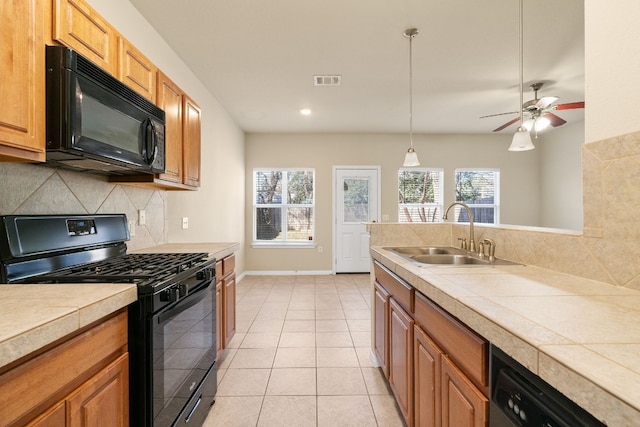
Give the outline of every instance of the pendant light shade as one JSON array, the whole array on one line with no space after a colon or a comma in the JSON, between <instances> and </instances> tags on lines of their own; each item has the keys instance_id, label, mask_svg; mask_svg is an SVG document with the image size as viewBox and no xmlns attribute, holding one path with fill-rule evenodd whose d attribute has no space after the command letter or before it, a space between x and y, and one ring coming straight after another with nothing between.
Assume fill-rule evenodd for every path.
<instances>
[{"instance_id":1,"label":"pendant light shade","mask_svg":"<svg viewBox=\"0 0 640 427\"><path fill-rule=\"evenodd\" d=\"M523 0L520 0L519 5L519 77L520 89L519 93L520 97L520 102L519 106L520 112L520 125L513 137L512 142L509 148L509 151L527 151L535 148L528 130L524 121L523 100L523 91L524 81L523 72L523 57L524 53L523 42Z\"/></svg>"},{"instance_id":2,"label":"pendant light shade","mask_svg":"<svg viewBox=\"0 0 640 427\"><path fill-rule=\"evenodd\" d=\"M521 126L514 135L510 146L508 151L526 151L534 149L535 147L532 141L531 136L528 130Z\"/></svg>"},{"instance_id":3,"label":"pendant light shade","mask_svg":"<svg viewBox=\"0 0 640 427\"><path fill-rule=\"evenodd\" d=\"M409 124L410 146L405 156L403 167L415 167L420 165L417 154L414 149L413 144L412 119L413 112L412 107L412 89L413 85L412 70L412 42L414 37L418 34L418 30L415 28L411 28L404 31L403 35L409 39Z\"/></svg>"}]
</instances>

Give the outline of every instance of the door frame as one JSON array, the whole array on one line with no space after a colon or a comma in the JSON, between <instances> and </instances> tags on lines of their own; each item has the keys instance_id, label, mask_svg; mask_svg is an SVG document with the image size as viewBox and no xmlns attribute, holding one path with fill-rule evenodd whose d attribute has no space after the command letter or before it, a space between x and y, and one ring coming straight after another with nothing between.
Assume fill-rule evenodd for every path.
<instances>
[{"instance_id":1,"label":"door frame","mask_svg":"<svg viewBox=\"0 0 640 427\"><path fill-rule=\"evenodd\" d=\"M339 170L375 170L377 173L377 196L376 217L375 221L380 222L381 212L381 165L358 165L354 166L344 165L334 165L332 168L332 274L335 275L337 268L337 243L338 238L337 233L337 214L336 210L337 206L337 195L336 190L337 174Z\"/></svg>"}]
</instances>

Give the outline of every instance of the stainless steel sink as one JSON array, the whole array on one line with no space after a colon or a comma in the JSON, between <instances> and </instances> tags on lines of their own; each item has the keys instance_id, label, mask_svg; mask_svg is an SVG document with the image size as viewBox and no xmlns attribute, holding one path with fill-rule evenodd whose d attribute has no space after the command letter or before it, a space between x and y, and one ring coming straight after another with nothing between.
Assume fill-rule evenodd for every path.
<instances>
[{"instance_id":1,"label":"stainless steel sink","mask_svg":"<svg viewBox=\"0 0 640 427\"><path fill-rule=\"evenodd\" d=\"M423 266L448 265L451 266L478 266L501 265L520 265L520 264L505 260L496 258L491 261L486 257L481 257L462 249L451 247L429 246L427 247L385 247L384 249L395 253L399 256L404 258L418 265Z\"/></svg>"},{"instance_id":2,"label":"stainless steel sink","mask_svg":"<svg viewBox=\"0 0 640 427\"><path fill-rule=\"evenodd\" d=\"M417 255L428 255L451 254L466 254L467 251L457 248L451 247L435 246L419 247L387 247L383 249L395 252L400 255L412 256Z\"/></svg>"}]
</instances>

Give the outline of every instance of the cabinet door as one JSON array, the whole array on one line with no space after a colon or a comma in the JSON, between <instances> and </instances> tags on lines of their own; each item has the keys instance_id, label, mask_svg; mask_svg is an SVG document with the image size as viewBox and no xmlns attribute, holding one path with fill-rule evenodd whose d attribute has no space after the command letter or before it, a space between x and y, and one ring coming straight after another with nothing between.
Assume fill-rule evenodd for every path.
<instances>
[{"instance_id":1,"label":"cabinet door","mask_svg":"<svg viewBox=\"0 0 640 427\"><path fill-rule=\"evenodd\" d=\"M390 318L389 331L389 382L400 409L408 425L413 427L413 335L414 321L394 299L392 295L389 301L389 314Z\"/></svg>"},{"instance_id":2,"label":"cabinet door","mask_svg":"<svg viewBox=\"0 0 640 427\"><path fill-rule=\"evenodd\" d=\"M453 363L447 356L441 357L442 365L441 389L442 391L442 427L486 427L488 419L488 400L458 368Z\"/></svg>"},{"instance_id":3,"label":"cabinet door","mask_svg":"<svg viewBox=\"0 0 640 427\"><path fill-rule=\"evenodd\" d=\"M117 32L92 8L84 0L54 0L54 17L53 38L63 44L73 49L93 62L106 71L115 76L117 75Z\"/></svg>"},{"instance_id":4,"label":"cabinet door","mask_svg":"<svg viewBox=\"0 0 640 427\"><path fill-rule=\"evenodd\" d=\"M441 405L441 393L440 389L441 367L441 359L442 351L424 332L417 324L414 328L414 381L415 425L422 427L439 427L441 424L441 417L440 413Z\"/></svg>"},{"instance_id":5,"label":"cabinet door","mask_svg":"<svg viewBox=\"0 0 640 427\"><path fill-rule=\"evenodd\" d=\"M183 120L183 183L190 186L196 187L200 187L201 159L201 111L195 102L185 95L184 97L183 110L184 117Z\"/></svg>"},{"instance_id":6,"label":"cabinet door","mask_svg":"<svg viewBox=\"0 0 640 427\"><path fill-rule=\"evenodd\" d=\"M118 58L119 67L118 79L152 102L156 101L157 67L127 40L123 37L119 37L119 53Z\"/></svg>"},{"instance_id":7,"label":"cabinet door","mask_svg":"<svg viewBox=\"0 0 640 427\"><path fill-rule=\"evenodd\" d=\"M0 26L0 67L2 74L0 81L0 92L2 99L0 103L0 160L14 160L45 161L44 113L45 101L44 89L45 85L44 45L43 36L43 6L41 0L3 0L0 4L0 18L3 22Z\"/></svg>"},{"instance_id":8,"label":"cabinet door","mask_svg":"<svg viewBox=\"0 0 640 427\"><path fill-rule=\"evenodd\" d=\"M68 427L110 426L117 427L129 425L128 361L128 353L125 353L104 369L89 380L67 398L68 408Z\"/></svg>"},{"instance_id":9,"label":"cabinet door","mask_svg":"<svg viewBox=\"0 0 640 427\"><path fill-rule=\"evenodd\" d=\"M386 377L389 378L389 372L388 357L389 351L388 338L389 316L389 294L376 280L374 290L374 351L377 358Z\"/></svg>"},{"instance_id":10,"label":"cabinet door","mask_svg":"<svg viewBox=\"0 0 640 427\"><path fill-rule=\"evenodd\" d=\"M157 105L165 111L165 172L158 177L163 180L179 183L182 183L182 168L183 146L182 123L183 112L182 91L163 73L158 70L157 97Z\"/></svg>"},{"instance_id":11,"label":"cabinet door","mask_svg":"<svg viewBox=\"0 0 640 427\"><path fill-rule=\"evenodd\" d=\"M225 321L224 323L225 335L225 346L227 345L235 333L236 329L236 290L235 273L223 278L224 311L225 313L224 317Z\"/></svg>"}]
</instances>

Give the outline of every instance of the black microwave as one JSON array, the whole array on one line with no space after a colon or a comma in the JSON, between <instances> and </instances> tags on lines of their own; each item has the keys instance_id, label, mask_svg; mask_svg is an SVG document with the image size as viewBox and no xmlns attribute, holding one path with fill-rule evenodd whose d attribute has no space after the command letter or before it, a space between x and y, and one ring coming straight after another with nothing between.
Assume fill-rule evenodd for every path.
<instances>
[{"instance_id":1,"label":"black microwave","mask_svg":"<svg viewBox=\"0 0 640 427\"><path fill-rule=\"evenodd\" d=\"M147 173L163 173L165 169L165 115L164 111L76 52L64 46L46 46L46 163L51 166L68 168L78 171L120 175Z\"/></svg>"}]
</instances>

